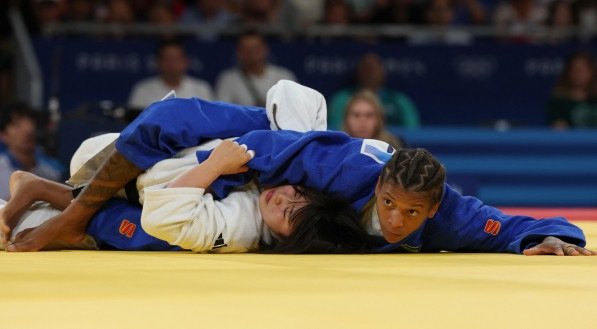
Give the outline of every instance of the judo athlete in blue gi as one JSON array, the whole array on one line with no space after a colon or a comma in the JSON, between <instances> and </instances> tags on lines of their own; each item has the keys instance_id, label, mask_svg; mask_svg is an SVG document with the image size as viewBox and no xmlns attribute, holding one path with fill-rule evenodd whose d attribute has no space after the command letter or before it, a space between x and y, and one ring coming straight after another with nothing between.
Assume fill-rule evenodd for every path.
<instances>
[{"instance_id":1,"label":"judo athlete in blue gi","mask_svg":"<svg viewBox=\"0 0 597 329\"><path fill-rule=\"evenodd\" d=\"M429 154L421 150L395 151L381 141L356 139L339 132L321 132L263 131L273 120L268 121L265 113L224 103L212 103L197 99L175 99L153 104L122 132L116 143L117 151L91 182L103 188L103 192L85 191L91 193L75 200L72 212L68 209L56 218L56 223L63 228L80 225L73 214L90 216L96 206L93 201L99 199L111 186L119 188L138 173L159 161L170 157L180 149L199 144L207 138L226 137L245 132L237 141L255 151L256 157L248 163L249 168L258 173L258 179L262 185L283 183L304 185L344 198L363 214L363 224L370 233L379 236L381 242L375 251L387 252L408 251L434 252L442 250L453 251L506 252L531 254L589 255L594 253L584 248L585 242L582 231L562 218L549 218L538 220L525 216L513 216L507 215L475 198L462 196L446 184L443 167ZM253 176L249 173L217 180L211 187L216 196L225 197L232 187L243 184ZM28 238L15 242L13 250L37 250L46 243L47 235L51 230L43 229ZM112 169L119 167L127 169L117 178ZM200 151L197 155L198 162L206 158L207 153ZM230 122L235 124L231 133Z\"/></svg>"}]
</instances>

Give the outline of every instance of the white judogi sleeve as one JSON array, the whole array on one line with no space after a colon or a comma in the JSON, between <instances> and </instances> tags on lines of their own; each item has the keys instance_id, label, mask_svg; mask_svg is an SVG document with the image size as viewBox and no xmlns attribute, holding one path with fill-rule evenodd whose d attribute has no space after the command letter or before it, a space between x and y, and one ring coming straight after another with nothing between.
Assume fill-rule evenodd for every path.
<instances>
[{"instance_id":1,"label":"white judogi sleeve","mask_svg":"<svg viewBox=\"0 0 597 329\"><path fill-rule=\"evenodd\" d=\"M170 188L146 189L141 221L142 227L148 234L174 245L197 252L235 253L256 250L262 237L270 240L269 231L264 226L258 206L258 191L254 185L249 185L231 193L228 197L220 201L215 201L212 196L200 188Z\"/></svg>"},{"instance_id":2,"label":"white judogi sleeve","mask_svg":"<svg viewBox=\"0 0 597 329\"><path fill-rule=\"evenodd\" d=\"M322 94L315 90L292 81L286 80L280 80L268 90L266 101L266 110L269 121L271 130L291 130L305 132L315 130L324 132L327 128L327 107L325 98Z\"/></svg>"}]
</instances>

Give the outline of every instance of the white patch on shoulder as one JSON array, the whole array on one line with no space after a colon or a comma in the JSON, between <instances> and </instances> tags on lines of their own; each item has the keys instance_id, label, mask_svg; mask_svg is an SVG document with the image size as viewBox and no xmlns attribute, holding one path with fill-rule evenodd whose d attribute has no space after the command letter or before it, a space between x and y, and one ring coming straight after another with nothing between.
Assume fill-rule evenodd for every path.
<instances>
[{"instance_id":1,"label":"white patch on shoulder","mask_svg":"<svg viewBox=\"0 0 597 329\"><path fill-rule=\"evenodd\" d=\"M387 143L382 141L371 139L364 139L361 148L360 153L371 158L378 163L384 164L390 159L392 155L395 151L394 148Z\"/></svg>"}]
</instances>

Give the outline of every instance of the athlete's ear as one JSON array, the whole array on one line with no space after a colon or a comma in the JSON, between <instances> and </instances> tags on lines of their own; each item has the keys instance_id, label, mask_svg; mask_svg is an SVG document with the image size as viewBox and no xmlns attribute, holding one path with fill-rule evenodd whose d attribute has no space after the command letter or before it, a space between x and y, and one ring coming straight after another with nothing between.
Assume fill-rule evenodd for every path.
<instances>
[{"instance_id":1,"label":"athlete's ear","mask_svg":"<svg viewBox=\"0 0 597 329\"><path fill-rule=\"evenodd\" d=\"M428 214L428 218L433 218L437 212L439 208L441 201L439 201L434 204L434 206L433 204Z\"/></svg>"}]
</instances>

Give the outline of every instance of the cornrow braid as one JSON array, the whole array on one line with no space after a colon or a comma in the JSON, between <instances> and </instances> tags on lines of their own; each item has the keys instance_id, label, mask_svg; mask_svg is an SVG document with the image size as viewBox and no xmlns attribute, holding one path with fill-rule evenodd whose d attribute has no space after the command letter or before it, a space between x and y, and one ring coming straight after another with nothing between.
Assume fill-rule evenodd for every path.
<instances>
[{"instance_id":1,"label":"cornrow braid","mask_svg":"<svg viewBox=\"0 0 597 329\"><path fill-rule=\"evenodd\" d=\"M382 184L389 183L408 191L429 193L433 204L441 200L446 174L444 166L430 153L426 150L421 148L413 149L402 148L397 151L386 164L383 169L380 178Z\"/></svg>"}]
</instances>

